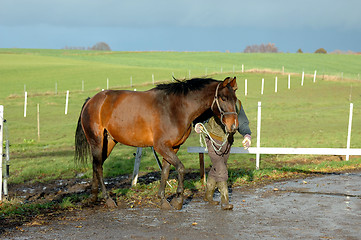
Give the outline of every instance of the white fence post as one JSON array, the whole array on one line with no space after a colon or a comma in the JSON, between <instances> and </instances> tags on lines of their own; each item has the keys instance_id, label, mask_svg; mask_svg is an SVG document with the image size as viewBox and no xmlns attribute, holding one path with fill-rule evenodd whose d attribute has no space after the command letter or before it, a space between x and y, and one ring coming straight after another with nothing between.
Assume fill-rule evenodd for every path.
<instances>
[{"instance_id":1,"label":"white fence post","mask_svg":"<svg viewBox=\"0 0 361 240\"><path fill-rule=\"evenodd\" d=\"M277 93L277 89L278 85L277 87L278 82L277 75L275 78L275 93Z\"/></svg>"},{"instance_id":2,"label":"white fence post","mask_svg":"<svg viewBox=\"0 0 361 240\"><path fill-rule=\"evenodd\" d=\"M288 89L292 88L291 87L291 84L290 73L288 76Z\"/></svg>"},{"instance_id":3,"label":"white fence post","mask_svg":"<svg viewBox=\"0 0 361 240\"><path fill-rule=\"evenodd\" d=\"M245 95L246 97L248 93L248 89L246 88L248 88L247 83L247 79L245 79Z\"/></svg>"},{"instance_id":4,"label":"white fence post","mask_svg":"<svg viewBox=\"0 0 361 240\"><path fill-rule=\"evenodd\" d=\"M37 107L37 122L38 136L38 141L40 141L40 107L38 102Z\"/></svg>"},{"instance_id":5,"label":"white fence post","mask_svg":"<svg viewBox=\"0 0 361 240\"><path fill-rule=\"evenodd\" d=\"M260 166L260 151L259 153L260 147L261 130L261 103L259 100L258 105L257 122L257 145L256 162L256 169L258 170Z\"/></svg>"},{"instance_id":6,"label":"white fence post","mask_svg":"<svg viewBox=\"0 0 361 240\"><path fill-rule=\"evenodd\" d=\"M353 103L350 103L349 121L348 128L347 145L347 150L349 150L350 149L351 137L352 122L353 112ZM347 154L346 157L346 161L350 160L349 159L349 154Z\"/></svg>"},{"instance_id":7,"label":"white fence post","mask_svg":"<svg viewBox=\"0 0 361 240\"><path fill-rule=\"evenodd\" d=\"M263 95L264 91L264 78L262 78L261 92L261 95Z\"/></svg>"},{"instance_id":8,"label":"white fence post","mask_svg":"<svg viewBox=\"0 0 361 240\"><path fill-rule=\"evenodd\" d=\"M24 107L24 117L26 117L27 109L27 95L28 95L26 90L25 94Z\"/></svg>"},{"instance_id":9,"label":"white fence post","mask_svg":"<svg viewBox=\"0 0 361 240\"><path fill-rule=\"evenodd\" d=\"M315 70L314 75L313 81L315 84L316 80L316 76L317 70Z\"/></svg>"},{"instance_id":10,"label":"white fence post","mask_svg":"<svg viewBox=\"0 0 361 240\"><path fill-rule=\"evenodd\" d=\"M302 75L301 86L305 85L304 84L304 72L303 70Z\"/></svg>"},{"instance_id":11,"label":"white fence post","mask_svg":"<svg viewBox=\"0 0 361 240\"><path fill-rule=\"evenodd\" d=\"M3 164L3 159L2 161L3 153L3 125L4 121L3 116L4 109L3 105L0 105L0 201L2 201L2 190L3 182L2 184L3 178L2 174L3 172L2 166Z\"/></svg>"},{"instance_id":12,"label":"white fence post","mask_svg":"<svg viewBox=\"0 0 361 240\"><path fill-rule=\"evenodd\" d=\"M69 94L69 90L67 90L66 94L66 98L65 111L65 115L67 115L68 111L68 102Z\"/></svg>"},{"instance_id":13,"label":"white fence post","mask_svg":"<svg viewBox=\"0 0 361 240\"><path fill-rule=\"evenodd\" d=\"M152 83L154 86L154 74L152 74Z\"/></svg>"},{"instance_id":14,"label":"white fence post","mask_svg":"<svg viewBox=\"0 0 361 240\"><path fill-rule=\"evenodd\" d=\"M137 184L138 176L140 165L142 153L142 147L138 147L136 151L136 153L134 167L132 179L133 179L131 185L131 187L133 187Z\"/></svg>"},{"instance_id":15,"label":"white fence post","mask_svg":"<svg viewBox=\"0 0 361 240\"><path fill-rule=\"evenodd\" d=\"M6 156L5 164L6 162L5 174L3 182L3 194L6 199L8 196L8 186L9 170L10 155L9 151L9 140L7 139L5 140L6 146L5 154Z\"/></svg>"},{"instance_id":16,"label":"white fence post","mask_svg":"<svg viewBox=\"0 0 361 240\"><path fill-rule=\"evenodd\" d=\"M109 79L107 77L107 91L109 88Z\"/></svg>"}]
</instances>

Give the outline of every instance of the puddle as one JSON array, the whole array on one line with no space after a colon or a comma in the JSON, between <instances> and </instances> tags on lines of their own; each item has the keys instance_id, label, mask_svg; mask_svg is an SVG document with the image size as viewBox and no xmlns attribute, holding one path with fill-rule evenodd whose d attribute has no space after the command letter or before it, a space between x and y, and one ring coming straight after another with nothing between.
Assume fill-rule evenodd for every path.
<instances>
[{"instance_id":1,"label":"puddle","mask_svg":"<svg viewBox=\"0 0 361 240\"><path fill-rule=\"evenodd\" d=\"M63 180L57 180L50 182L45 183L27 184L14 184L9 187L11 195L19 197L29 201L36 200L39 196L47 198L49 195L49 198L54 198L54 196L58 194L75 193L84 192L88 189L90 189L91 180L77 179L67 179ZM127 182L129 181L128 176L120 176L117 177L105 179L105 184L110 188L116 186L120 186L123 184L128 184Z\"/></svg>"},{"instance_id":2,"label":"puddle","mask_svg":"<svg viewBox=\"0 0 361 240\"><path fill-rule=\"evenodd\" d=\"M302 194L308 194L331 195L337 197L361 198L361 174L339 174L335 175L327 175L322 177L312 178L308 178L300 180L287 182L282 184L278 183L274 184L273 187L278 189L281 191L297 193Z\"/></svg>"}]
</instances>

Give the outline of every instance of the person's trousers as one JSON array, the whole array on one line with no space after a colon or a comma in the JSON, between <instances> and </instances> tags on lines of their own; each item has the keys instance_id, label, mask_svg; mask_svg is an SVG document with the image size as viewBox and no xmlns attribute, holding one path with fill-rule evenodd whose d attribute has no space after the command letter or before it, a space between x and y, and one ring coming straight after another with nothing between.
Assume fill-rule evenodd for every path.
<instances>
[{"instance_id":1,"label":"person's trousers","mask_svg":"<svg viewBox=\"0 0 361 240\"><path fill-rule=\"evenodd\" d=\"M228 141L224 144L220 150L221 151L216 151L212 145L212 144L211 140L207 137L206 138L206 142L208 150L208 153L210 157L212 164L212 166L209 172L208 176L210 176L216 180L216 182L227 181L228 179L228 175L227 162L229 157L231 145ZM218 144L222 144L222 142L218 140L214 139ZM219 145L215 145L215 149L219 149Z\"/></svg>"}]
</instances>

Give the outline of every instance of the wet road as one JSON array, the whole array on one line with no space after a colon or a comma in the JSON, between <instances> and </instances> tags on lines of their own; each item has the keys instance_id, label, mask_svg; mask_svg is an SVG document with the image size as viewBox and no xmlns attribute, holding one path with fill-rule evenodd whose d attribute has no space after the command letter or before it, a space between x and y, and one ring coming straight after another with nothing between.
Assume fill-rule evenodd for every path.
<instances>
[{"instance_id":1,"label":"wet road","mask_svg":"<svg viewBox=\"0 0 361 240\"><path fill-rule=\"evenodd\" d=\"M63 219L52 222L48 225L22 227L22 231L17 230L1 239L256 239L361 239L361 174L356 172L351 174L329 175L298 180L276 183L260 188L247 191L239 189L232 189L231 200L235 207L233 211L222 211L219 206L210 206L199 199L194 199L185 205L181 211L164 211L157 209L123 209L77 212Z\"/></svg>"}]
</instances>

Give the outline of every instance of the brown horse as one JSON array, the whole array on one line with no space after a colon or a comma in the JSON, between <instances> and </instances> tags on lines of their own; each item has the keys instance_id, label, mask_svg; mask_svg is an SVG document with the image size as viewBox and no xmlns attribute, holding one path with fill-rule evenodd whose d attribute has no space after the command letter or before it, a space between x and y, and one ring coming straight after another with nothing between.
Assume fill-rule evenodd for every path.
<instances>
[{"instance_id":1,"label":"brown horse","mask_svg":"<svg viewBox=\"0 0 361 240\"><path fill-rule=\"evenodd\" d=\"M109 207L117 206L107 193L103 178L103 164L117 143L138 147L148 147L153 146L155 151L163 156L161 179L158 195L161 199L161 207L168 210L172 206L177 209L182 209L184 186L184 166L178 158L176 154L191 133L192 121L208 110L210 110L221 119L227 132L234 132L239 125L235 108L236 99L235 90L237 89L236 78L228 78L223 81L219 81L212 79L194 79L167 84L161 84L152 89L142 92L119 90L109 90L100 92L84 103L78 122L75 138L75 157L77 161L85 162L91 153L93 162L92 201L96 201L100 184L102 195ZM178 173L178 185L176 197L169 203L165 197L165 187L169 174L170 164L174 166Z\"/></svg>"}]
</instances>

